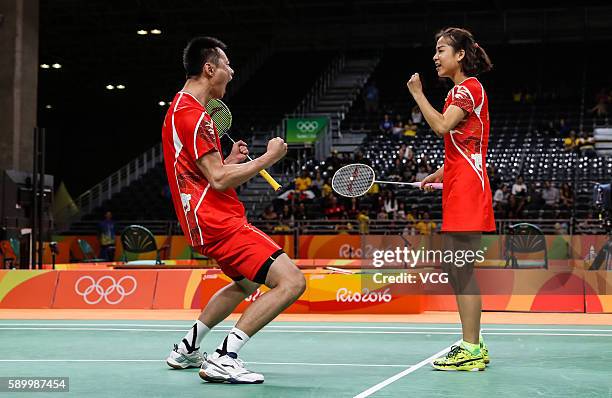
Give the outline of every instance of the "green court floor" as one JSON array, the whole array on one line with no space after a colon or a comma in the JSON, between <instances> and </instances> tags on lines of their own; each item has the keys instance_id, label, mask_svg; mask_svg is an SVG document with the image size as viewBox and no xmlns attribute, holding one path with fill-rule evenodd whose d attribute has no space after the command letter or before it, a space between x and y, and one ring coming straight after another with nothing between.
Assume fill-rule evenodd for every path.
<instances>
[{"instance_id":1,"label":"green court floor","mask_svg":"<svg viewBox=\"0 0 612 398\"><path fill-rule=\"evenodd\" d=\"M612 397L612 326L483 325L485 338L490 346L491 363L485 372L439 372L430 368L426 360L461 338L459 326L450 324L331 323L273 323L255 336L240 353L251 369L264 373L266 380L263 385L221 385L204 383L197 375L197 369L178 371L167 368L164 360L173 344L180 340L191 323L182 321L109 321L1 320L0 325L0 376L70 376L70 392L51 396L99 397L356 397L592 397ZM232 325L225 322L208 335L202 343L202 350L213 350ZM47 393L13 393L16 397L43 396Z\"/></svg>"}]
</instances>

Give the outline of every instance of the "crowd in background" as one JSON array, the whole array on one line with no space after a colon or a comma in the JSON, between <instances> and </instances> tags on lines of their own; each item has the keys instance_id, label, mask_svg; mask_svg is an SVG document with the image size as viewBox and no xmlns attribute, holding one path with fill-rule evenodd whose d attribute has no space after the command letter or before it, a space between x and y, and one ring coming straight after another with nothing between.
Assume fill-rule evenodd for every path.
<instances>
[{"instance_id":1,"label":"crowd in background","mask_svg":"<svg viewBox=\"0 0 612 398\"><path fill-rule=\"evenodd\" d=\"M426 206L408 204L396 196L395 191L374 184L364 197L351 199L340 197L331 188L331 176L342 165L361 162L369 164L360 151L351 154L333 152L321 168L302 170L300 175L295 178L293 186L282 194L261 215L261 219L269 222L268 228L282 231L290 229L293 221L320 220L336 221L338 230L344 229L364 231L372 220L404 225L406 234L429 234L440 229L440 224L431 218L432 211ZM568 218L574 205L574 193L571 185L567 183L557 184L553 182L525 182L523 176L518 176L513 184L503 183L501 178L490 165L487 170L493 195L493 201L496 218L509 219L532 218ZM391 137L401 144L391 167L386 170L385 179L390 181L419 182L436 169L426 154L415 154L411 143L426 124L418 107L411 108L409 115L405 116L379 105L379 90L372 81L364 89L363 99L366 113L381 118L376 127L367 131L371 135ZM594 153L593 136L581 130L577 133L575 128L569 125L563 117L556 122L548 121L535 128L542 134L563 138L563 147L568 151L583 153ZM537 95L527 89L517 89L512 92L512 101L518 104L530 104L543 99L552 101L565 99L563 91ZM608 95L603 89L596 97L597 105L589 111L605 117L612 100L612 90ZM558 229L561 233L568 226L558 225ZM437 211L436 220L441 215Z\"/></svg>"}]
</instances>

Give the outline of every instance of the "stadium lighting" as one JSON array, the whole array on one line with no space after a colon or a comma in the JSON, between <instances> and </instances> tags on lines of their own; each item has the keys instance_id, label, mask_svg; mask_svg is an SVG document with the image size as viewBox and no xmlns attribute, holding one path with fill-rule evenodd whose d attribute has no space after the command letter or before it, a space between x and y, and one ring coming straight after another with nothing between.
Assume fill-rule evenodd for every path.
<instances>
[{"instance_id":1,"label":"stadium lighting","mask_svg":"<svg viewBox=\"0 0 612 398\"><path fill-rule=\"evenodd\" d=\"M106 87L107 90L112 90L116 87L114 85L108 84Z\"/></svg>"},{"instance_id":2,"label":"stadium lighting","mask_svg":"<svg viewBox=\"0 0 612 398\"><path fill-rule=\"evenodd\" d=\"M40 68L43 69L48 69L50 68L49 64L44 63L40 65Z\"/></svg>"},{"instance_id":3,"label":"stadium lighting","mask_svg":"<svg viewBox=\"0 0 612 398\"><path fill-rule=\"evenodd\" d=\"M48 109L52 109L52 105L48 104L44 106L46 107L44 108Z\"/></svg>"},{"instance_id":4,"label":"stadium lighting","mask_svg":"<svg viewBox=\"0 0 612 398\"><path fill-rule=\"evenodd\" d=\"M160 106L165 106L166 104L166 102L164 101L159 101L158 104Z\"/></svg>"},{"instance_id":5,"label":"stadium lighting","mask_svg":"<svg viewBox=\"0 0 612 398\"><path fill-rule=\"evenodd\" d=\"M124 89L125 89L125 85L121 84L118 84L116 87L116 88L121 90Z\"/></svg>"},{"instance_id":6,"label":"stadium lighting","mask_svg":"<svg viewBox=\"0 0 612 398\"><path fill-rule=\"evenodd\" d=\"M161 30L156 28L157 29L152 29L150 32L151 34L158 35L162 34L162 31Z\"/></svg>"},{"instance_id":7,"label":"stadium lighting","mask_svg":"<svg viewBox=\"0 0 612 398\"><path fill-rule=\"evenodd\" d=\"M62 65L58 63L55 63L51 65L53 67L51 68L58 69L62 68Z\"/></svg>"},{"instance_id":8,"label":"stadium lighting","mask_svg":"<svg viewBox=\"0 0 612 398\"><path fill-rule=\"evenodd\" d=\"M147 35L148 33L148 31L143 29L139 29L137 32L138 35Z\"/></svg>"}]
</instances>

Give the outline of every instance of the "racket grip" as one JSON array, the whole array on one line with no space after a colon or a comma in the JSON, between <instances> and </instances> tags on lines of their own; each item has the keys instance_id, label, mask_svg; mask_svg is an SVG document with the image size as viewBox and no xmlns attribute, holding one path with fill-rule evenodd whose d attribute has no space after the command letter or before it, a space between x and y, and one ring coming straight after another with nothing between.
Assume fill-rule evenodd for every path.
<instances>
[{"instance_id":1,"label":"racket grip","mask_svg":"<svg viewBox=\"0 0 612 398\"><path fill-rule=\"evenodd\" d=\"M259 173L271 186L274 190L274 191L278 191L281 189L281 185L265 170L260 170Z\"/></svg>"}]
</instances>

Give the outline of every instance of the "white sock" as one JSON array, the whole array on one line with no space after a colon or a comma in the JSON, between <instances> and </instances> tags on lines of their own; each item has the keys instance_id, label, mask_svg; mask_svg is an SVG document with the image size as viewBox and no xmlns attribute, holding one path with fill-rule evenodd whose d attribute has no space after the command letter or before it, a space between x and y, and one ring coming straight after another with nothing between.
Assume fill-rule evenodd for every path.
<instances>
[{"instance_id":1,"label":"white sock","mask_svg":"<svg viewBox=\"0 0 612 398\"><path fill-rule=\"evenodd\" d=\"M244 344L250 340L249 336L238 328L234 327L231 330L224 340L215 351L220 356L229 354L233 354L232 357L237 357L238 353Z\"/></svg>"},{"instance_id":2,"label":"white sock","mask_svg":"<svg viewBox=\"0 0 612 398\"><path fill-rule=\"evenodd\" d=\"M203 338L211 330L199 320L196 321L196 322L182 340L179 346L179 350L183 353L190 353L198 349Z\"/></svg>"}]
</instances>

